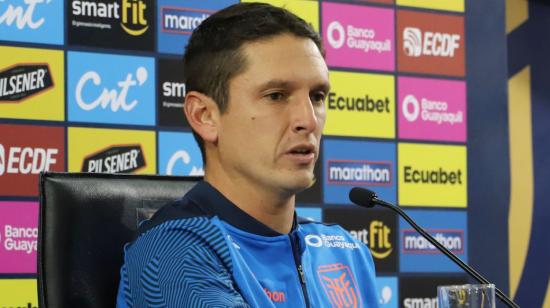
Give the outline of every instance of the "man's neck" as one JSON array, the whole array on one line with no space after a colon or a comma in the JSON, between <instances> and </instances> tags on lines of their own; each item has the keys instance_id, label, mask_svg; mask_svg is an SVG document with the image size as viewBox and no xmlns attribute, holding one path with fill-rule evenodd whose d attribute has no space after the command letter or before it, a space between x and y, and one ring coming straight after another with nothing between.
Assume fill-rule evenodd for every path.
<instances>
[{"instance_id":1,"label":"man's neck","mask_svg":"<svg viewBox=\"0 0 550 308\"><path fill-rule=\"evenodd\" d=\"M237 180L224 177L209 176L208 171L204 179L213 186L225 196L229 200L242 210L257 220L278 233L286 234L291 231L293 223L295 206L295 197L292 193L288 195L280 194L274 191L264 191L246 183L241 183Z\"/></svg>"}]
</instances>

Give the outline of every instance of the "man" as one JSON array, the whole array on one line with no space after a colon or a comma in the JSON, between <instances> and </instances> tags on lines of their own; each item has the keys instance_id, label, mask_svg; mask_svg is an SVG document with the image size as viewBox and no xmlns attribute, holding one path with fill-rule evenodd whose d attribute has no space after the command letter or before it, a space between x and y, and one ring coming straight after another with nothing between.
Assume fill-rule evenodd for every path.
<instances>
[{"instance_id":1,"label":"man","mask_svg":"<svg viewBox=\"0 0 550 308\"><path fill-rule=\"evenodd\" d=\"M324 101L329 91L328 69L325 63L319 36L302 20L285 10L268 5L255 3L235 5L220 11L207 19L193 32L184 57L187 92L184 110L205 158L205 178L180 200L159 210L152 219L140 227L138 238L126 248L118 305L123 307L377 307L373 260L367 248L338 226L303 221L295 216L295 194L311 186L315 179L313 171L318 154L325 117Z\"/></svg>"}]
</instances>

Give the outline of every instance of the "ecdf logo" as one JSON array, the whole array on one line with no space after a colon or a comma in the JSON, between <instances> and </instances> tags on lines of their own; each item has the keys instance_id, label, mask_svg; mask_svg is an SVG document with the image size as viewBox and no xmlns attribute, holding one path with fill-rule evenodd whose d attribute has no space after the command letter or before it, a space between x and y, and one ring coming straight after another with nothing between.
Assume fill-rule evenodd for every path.
<instances>
[{"instance_id":1,"label":"ecdf logo","mask_svg":"<svg viewBox=\"0 0 550 308\"><path fill-rule=\"evenodd\" d=\"M391 51L391 39L380 40L376 40L376 31L371 28L366 28L356 27L348 24L345 30L341 23L337 21L332 21L327 28L327 39L330 45L336 49L340 49L345 43L347 47L351 49L358 49L367 52L373 50L379 53Z\"/></svg>"},{"instance_id":2,"label":"ecdf logo","mask_svg":"<svg viewBox=\"0 0 550 308\"><path fill-rule=\"evenodd\" d=\"M356 160L328 160L328 182L331 184L354 185L371 185L388 186L392 185L392 169L390 162L375 162Z\"/></svg>"},{"instance_id":3,"label":"ecdf logo","mask_svg":"<svg viewBox=\"0 0 550 308\"><path fill-rule=\"evenodd\" d=\"M5 101L13 102L25 99L53 87L54 85L48 64L23 65L16 65L1 72L0 73L0 102Z\"/></svg>"},{"instance_id":4,"label":"ecdf logo","mask_svg":"<svg viewBox=\"0 0 550 308\"><path fill-rule=\"evenodd\" d=\"M7 174L37 174L43 171L49 171L51 167L57 163L56 154L57 156L59 150L55 148L49 148L17 147L15 146L5 149L4 145L0 144L0 176Z\"/></svg>"},{"instance_id":5,"label":"ecdf logo","mask_svg":"<svg viewBox=\"0 0 550 308\"><path fill-rule=\"evenodd\" d=\"M403 253L422 254L436 254L440 253L438 249L421 235L414 230L407 229L402 231L403 233ZM464 234L462 230L434 229L429 229L428 232L443 246L454 253L460 254L464 252Z\"/></svg>"},{"instance_id":6,"label":"ecdf logo","mask_svg":"<svg viewBox=\"0 0 550 308\"><path fill-rule=\"evenodd\" d=\"M410 57L419 57L423 55L427 56L450 57L454 57L456 49L460 47L459 43L461 36L458 34L454 34L437 32L425 31L423 34L420 29L413 27L406 27L403 31L403 48L406 55Z\"/></svg>"},{"instance_id":7,"label":"ecdf logo","mask_svg":"<svg viewBox=\"0 0 550 308\"><path fill-rule=\"evenodd\" d=\"M196 9L187 8L165 7L161 7L162 23L162 31L167 32L186 35L190 35L202 22L211 15L215 11Z\"/></svg>"},{"instance_id":8,"label":"ecdf logo","mask_svg":"<svg viewBox=\"0 0 550 308\"><path fill-rule=\"evenodd\" d=\"M136 86L141 86L148 80L148 70L141 66L135 71L135 79L133 73L128 73L125 80L117 82L118 90L114 89L103 88L101 94L94 100L88 101L83 98L83 94L85 87L91 83L96 86L101 86L101 77L96 71L88 71L80 78L76 86L75 97L77 103L80 108L86 111L92 110L98 107L105 109L110 106L111 111L116 112L120 109L124 111L130 111L138 104L138 100L135 99L128 103L126 100L130 88Z\"/></svg>"}]
</instances>

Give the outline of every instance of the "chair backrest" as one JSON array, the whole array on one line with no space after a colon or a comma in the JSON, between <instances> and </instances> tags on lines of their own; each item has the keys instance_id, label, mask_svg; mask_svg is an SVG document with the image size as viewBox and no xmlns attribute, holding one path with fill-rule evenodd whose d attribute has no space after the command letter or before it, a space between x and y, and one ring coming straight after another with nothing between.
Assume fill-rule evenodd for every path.
<instances>
[{"instance_id":1,"label":"chair backrest","mask_svg":"<svg viewBox=\"0 0 550 308\"><path fill-rule=\"evenodd\" d=\"M150 215L161 206L184 195L201 178L143 175L99 174L83 173L45 173L40 175L40 212L38 250L38 291L40 307L60 308L67 307L114 307L116 300L116 294L120 277L119 271L123 261L123 245L133 239L139 221Z\"/></svg>"}]
</instances>

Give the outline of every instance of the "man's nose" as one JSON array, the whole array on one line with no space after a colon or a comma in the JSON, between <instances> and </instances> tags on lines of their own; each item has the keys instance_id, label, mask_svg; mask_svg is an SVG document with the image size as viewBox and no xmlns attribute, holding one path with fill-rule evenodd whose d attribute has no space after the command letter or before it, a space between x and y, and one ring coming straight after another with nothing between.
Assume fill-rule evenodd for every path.
<instances>
[{"instance_id":1,"label":"man's nose","mask_svg":"<svg viewBox=\"0 0 550 308\"><path fill-rule=\"evenodd\" d=\"M310 98L308 94L308 96L302 98L294 104L291 110L292 124L293 131L300 133L309 133L315 131L315 130L319 124L318 121L318 116Z\"/></svg>"}]
</instances>

